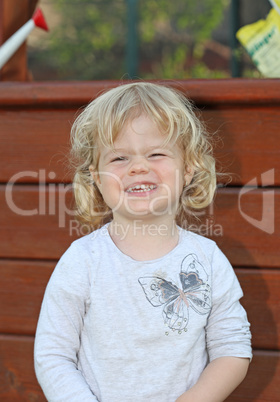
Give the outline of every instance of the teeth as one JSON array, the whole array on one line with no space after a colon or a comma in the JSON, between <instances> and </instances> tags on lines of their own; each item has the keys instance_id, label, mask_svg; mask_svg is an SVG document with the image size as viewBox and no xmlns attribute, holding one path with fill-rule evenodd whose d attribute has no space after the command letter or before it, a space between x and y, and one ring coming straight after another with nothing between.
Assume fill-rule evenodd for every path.
<instances>
[{"instance_id":1,"label":"teeth","mask_svg":"<svg viewBox=\"0 0 280 402\"><path fill-rule=\"evenodd\" d=\"M150 185L140 184L142 185L137 185L133 187L128 188L127 191L128 192L145 192L150 191L156 188L156 185Z\"/></svg>"}]
</instances>

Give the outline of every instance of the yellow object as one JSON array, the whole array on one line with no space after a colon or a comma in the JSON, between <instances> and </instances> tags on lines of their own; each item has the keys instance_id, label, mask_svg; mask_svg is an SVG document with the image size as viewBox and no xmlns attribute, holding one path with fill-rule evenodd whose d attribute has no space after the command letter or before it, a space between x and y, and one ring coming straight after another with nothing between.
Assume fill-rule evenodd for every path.
<instances>
[{"instance_id":1,"label":"yellow object","mask_svg":"<svg viewBox=\"0 0 280 402\"><path fill-rule=\"evenodd\" d=\"M273 6L280 15L280 0L269 0L272 6L272 8Z\"/></svg>"},{"instance_id":2,"label":"yellow object","mask_svg":"<svg viewBox=\"0 0 280 402\"><path fill-rule=\"evenodd\" d=\"M276 10L273 7L265 20L260 20L252 24L242 27L236 34L237 38L246 49L260 72L267 77L280 77L280 16ZM274 0L276 6L280 7L280 0Z\"/></svg>"}]
</instances>

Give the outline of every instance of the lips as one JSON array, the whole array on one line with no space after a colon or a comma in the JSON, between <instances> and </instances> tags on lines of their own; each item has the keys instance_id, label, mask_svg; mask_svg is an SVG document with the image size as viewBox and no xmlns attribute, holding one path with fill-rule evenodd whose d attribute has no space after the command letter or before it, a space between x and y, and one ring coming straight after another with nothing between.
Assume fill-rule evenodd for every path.
<instances>
[{"instance_id":1,"label":"lips","mask_svg":"<svg viewBox=\"0 0 280 402\"><path fill-rule=\"evenodd\" d=\"M153 190L156 189L157 186L154 184L137 184L132 186L131 186L127 188L126 192L131 193L135 193L148 192Z\"/></svg>"}]
</instances>

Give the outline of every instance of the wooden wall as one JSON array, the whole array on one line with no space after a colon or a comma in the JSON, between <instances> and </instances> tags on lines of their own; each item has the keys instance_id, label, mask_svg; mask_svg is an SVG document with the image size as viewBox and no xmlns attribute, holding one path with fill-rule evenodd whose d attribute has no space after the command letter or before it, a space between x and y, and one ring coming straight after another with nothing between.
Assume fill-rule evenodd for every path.
<instances>
[{"instance_id":1,"label":"wooden wall","mask_svg":"<svg viewBox=\"0 0 280 402\"><path fill-rule=\"evenodd\" d=\"M33 343L36 324L45 287L58 258L77 236L72 215L73 205L70 183L71 179L66 157L68 149L70 127L78 109L97 96L100 91L119 84L115 82L4 83L0 84L0 210L1 227L0 246L0 401L45 401L44 397L36 381L33 366ZM215 240L234 265L245 294L242 302L247 310L252 327L254 355L247 378L227 401L280 401L280 246L279 240L280 228L280 173L280 80L192 80L176 82L175 86L185 91L197 104L209 129L221 138L215 141L215 154L227 171L233 173L233 181L226 187L220 187L214 203L203 213L200 229Z\"/></svg>"}]
</instances>

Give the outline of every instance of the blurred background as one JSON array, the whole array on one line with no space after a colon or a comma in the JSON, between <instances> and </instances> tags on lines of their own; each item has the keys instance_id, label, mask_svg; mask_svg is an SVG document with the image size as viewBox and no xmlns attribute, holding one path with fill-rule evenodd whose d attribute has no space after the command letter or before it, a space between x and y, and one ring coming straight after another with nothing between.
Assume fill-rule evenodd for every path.
<instances>
[{"instance_id":1,"label":"blurred background","mask_svg":"<svg viewBox=\"0 0 280 402\"><path fill-rule=\"evenodd\" d=\"M34 80L93 80L134 78L147 79L179 79L200 78L261 77L244 48L240 45L235 36L238 28L265 18L271 8L269 0L203 0L199 1L177 0L40 0L37 5L42 9L50 29L49 34L37 28L28 37L28 67Z\"/></svg>"}]
</instances>

